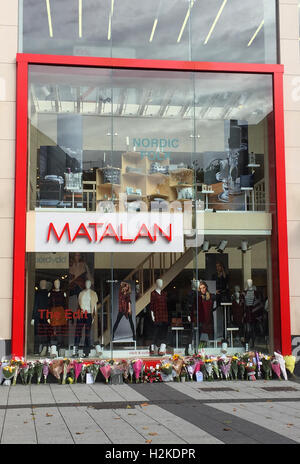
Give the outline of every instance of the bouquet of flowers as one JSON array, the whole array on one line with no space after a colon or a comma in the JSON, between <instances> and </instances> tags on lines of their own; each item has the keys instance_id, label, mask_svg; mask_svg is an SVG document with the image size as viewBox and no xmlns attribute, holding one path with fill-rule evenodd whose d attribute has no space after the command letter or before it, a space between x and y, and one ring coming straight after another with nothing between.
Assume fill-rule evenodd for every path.
<instances>
[{"instance_id":1,"label":"bouquet of flowers","mask_svg":"<svg viewBox=\"0 0 300 464\"><path fill-rule=\"evenodd\" d=\"M262 367L262 368L264 375L265 380L271 380L272 378L272 371L271 360L270 356L266 356L266 355L261 357Z\"/></svg>"},{"instance_id":2,"label":"bouquet of flowers","mask_svg":"<svg viewBox=\"0 0 300 464\"><path fill-rule=\"evenodd\" d=\"M73 360L68 364L67 371L67 381L69 384L73 384L75 380L75 375L74 362Z\"/></svg>"},{"instance_id":3,"label":"bouquet of flowers","mask_svg":"<svg viewBox=\"0 0 300 464\"><path fill-rule=\"evenodd\" d=\"M255 372L256 374L256 365L254 363L248 362L246 365L246 369L248 376L248 380L255 381L256 379Z\"/></svg>"},{"instance_id":4,"label":"bouquet of flowers","mask_svg":"<svg viewBox=\"0 0 300 464\"><path fill-rule=\"evenodd\" d=\"M37 384L39 385L41 381L41 379L43 372L43 365L38 359L35 364L35 370L37 378Z\"/></svg>"},{"instance_id":5,"label":"bouquet of flowers","mask_svg":"<svg viewBox=\"0 0 300 464\"><path fill-rule=\"evenodd\" d=\"M9 364L9 365L3 367L2 369L2 373L5 380L11 380L12 378L15 379L17 375L18 371L18 366L13 366Z\"/></svg>"},{"instance_id":6,"label":"bouquet of flowers","mask_svg":"<svg viewBox=\"0 0 300 464\"><path fill-rule=\"evenodd\" d=\"M49 368L50 373L57 379L60 384L61 382L61 373L63 372L64 368L64 361L61 359L56 359L58 360L54 360L50 363Z\"/></svg>"},{"instance_id":7,"label":"bouquet of flowers","mask_svg":"<svg viewBox=\"0 0 300 464\"><path fill-rule=\"evenodd\" d=\"M285 365L286 369L290 372L290 374L294 375L295 364L296 362L296 357L291 355L287 356L284 356Z\"/></svg>"},{"instance_id":8,"label":"bouquet of flowers","mask_svg":"<svg viewBox=\"0 0 300 464\"><path fill-rule=\"evenodd\" d=\"M182 358L178 355L174 355L173 358L173 368L175 372L176 376L176 378L179 382L180 375L183 367L184 362L183 358Z\"/></svg>"},{"instance_id":9,"label":"bouquet of flowers","mask_svg":"<svg viewBox=\"0 0 300 464\"><path fill-rule=\"evenodd\" d=\"M104 377L105 378L105 382L108 383L108 380L111 374L111 364L107 362L103 361L101 361L100 366L100 371Z\"/></svg>"},{"instance_id":10,"label":"bouquet of flowers","mask_svg":"<svg viewBox=\"0 0 300 464\"><path fill-rule=\"evenodd\" d=\"M43 364L43 370L44 384L46 384L48 375L49 373L49 365L47 360L45 360Z\"/></svg>"},{"instance_id":11,"label":"bouquet of flowers","mask_svg":"<svg viewBox=\"0 0 300 464\"><path fill-rule=\"evenodd\" d=\"M220 372L218 364L218 359L216 358L212 358L212 363L213 371L217 379L220 379Z\"/></svg>"},{"instance_id":12,"label":"bouquet of flowers","mask_svg":"<svg viewBox=\"0 0 300 464\"><path fill-rule=\"evenodd\" d=\"M246 362L242 360L239 360L238 363L238 370L241 380L244 380L245 376L245 374Z\"/></svg>"},{"instance_id":13,"label":"bouquet of flowers","mask_svg":"<svg viewBox=\"0 0 300 464\"><path fill-rule=\"evenodd\" d=\"M79 361L74 361L73 366L74 364L74 380L76 384L78 379L78 378L82 370L83 365L82 361L78 360Z\"/></svg>"},{"instance_id":14,"label":"bouquet of flowers","mask_svg":"<svg viewBox=\"0 0 300 464\"><path fill-rule=\"evenodd\" d=\"M280 366L280 369L282 373L284 380L288 380L286 371L285 362L283 357L280 353L274 352L275 358L278 362Z\"/></svg>"},{"instance_id":15,"label":"bouquet of flowers","mask_svg":"<svg viewBox=\"0 0 300 464\"><path fill-rule=\"evenodd\" d=\"M68 367L70 363L70 359L66 358L64 358L63 361L63 373L62 384L65 385L66 383L67 376L68 372Z\"/></svg>"},{"instance_id":16,"label":"bouquet of flowers","mask_svg":"<svg viewBox=\"0 0 300 464\"><path fill-rule=\"evenodd\" d=\"M275 373L279 380L281 380L281 371L279 363L277 359L273 359L275 360L272 360L271 365L273 372Z\"/></svg>"},{"instance_id":17,"label":"bouquet of flowers","mask_svg":"<svg viewBox=\"0 0 300 464\"><path fill-rule=\"evenodd\" d=\"M257 378L260 379L261 377L261 365L262 367L261 355L260 357L257 351L255 354L255 356L257 367Z\"/></svg>"},{"instance_id":18,"label":"bouquet of flowers","mask_svg":"<svg viewBox=\"0 0 300 464\"><path fill-rule=\"evenodd\" d=\"M230 379L231 361L229 358L222 357L221 359L220 357L220 364L219 362L220 368L220 369L225 379L226 380Z\"/></svg>"},{"instance_id":19,"label":"bouquet of flowers","mask_svg":"<svg viewBox=\"0 0 300 464\"><path fill-rule=\"evenodd\" d=\"M129 365L127 361L123 359L119 364L119 366L122 371L124 380L128 381L129 375Z\"/></svg>"},{"instance_id":20,"label":"bouquet of flowers","mask_svg":"<svg viewBox=\"0 0 300 464\"><path fill-rule=\"evenodd\" d=\"M132 361L132 365L135 377L137 383L139 382L139 378L142 370L143 364L142 360L141 359L137 359L137 360Z\"/></svg>"},{"instance_id":21,"label":"bouquet of flowers","mask_svg":"<svg viewBox=\"0 0 300 464\"><path fill-rule=\"evenodd\" d=\"M231 377L235 379L236 381L238 378L238 357L234 355L231 359Z\"/></svg>"},{"instance_id":22,"label":"bouquet of flowers","mask_svg":"<svg viewBox=\"0 0 300 464\"><path fill-rule=\"evenodd\" d=\"M208 381L212 381L213 379L213 369L212 360L209 358L208 357L205 361L205 368L207 375L207 379Z\"/></svg>"},{"instance_id":23,"label":"bouquet of flowers","mask_svg":"<svg viewBox=\"0 0 300 464\"><path fill-rule=\"evenodd\" d=\"M149 383L153 383L162 382L162 378L159 369L156 368L152 366L148 367L145 367L144 373L143 376L143 381Z\"/></svg>"},{"instance_id":24,"label":"bouquet of flowers","mask_svg":"<svg viewBox=\"0 0 300 464\"><path fill-rule=\"evenodd\" d=\"M163 361L162 363L161 361L160 370L161 372L166 375L171 375L173 370L173 367L171 363Z\"/></svg>"},{"instance_id":25,"label":"bouquet of flowers","mask_svg":"<svg viewBox=\"0 0 300 464\"><path fill-rule=\"evenodd\" d=\"M87 372L91 374L93 376L93 380L95 383L100 367L100 366L99 362L95 362L88 364L86 370L87 368Z\"/></svg>"},{"instance_id":26,"label":"bouquet of flowers","mask_svg":"<svg viewBox=\"0 0 300 464\"><path fill-rule=\"evenodd\" d=\"M31 385L32 379L33 375L34 377L35 369L35 364L32 362L28 362L28 384Z\"/></svg>"},{"instance_id":27,"label":"bouquet of flowers","mask_svg":"<svg viewBox=\"0 0 300 464\"><path fill-rule=\"evenodd\" d=\"M14 372L13 380L12 385L15 386L16 384L17 379L20 369L20 368L25 361L24 362L24 358L14 357L13 357L10 362L10 365L15 369Z\"/></svg>"},{"instance_id":28,"label":"bouquet of flowers","mask_svg":"<svg viewBox=\"0 0 300 464\"><path fill-rule=\"evenodd\" d=\"M29 365L25 362L21 364L19 374L20 372L20 375L23 385L27 385L28 381Z\"/></svg>"}]
</instances>

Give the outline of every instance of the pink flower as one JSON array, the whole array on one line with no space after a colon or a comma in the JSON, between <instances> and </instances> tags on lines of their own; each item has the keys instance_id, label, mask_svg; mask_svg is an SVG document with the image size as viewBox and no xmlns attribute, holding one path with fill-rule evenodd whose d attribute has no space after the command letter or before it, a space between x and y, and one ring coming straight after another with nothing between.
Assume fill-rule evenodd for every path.
<instances>
[{"instance_id":1,"label":"pink flower","mask_svg":"<svg viewBox=\"0 0 300 464\"><path fill-rule=\"evenodd\" d=\"M141 359L136 360L133 364L133 368L136 380L137 379L138 379L140 375L142 369L143 363Z\"/></svg>"},{"instance_id":2,"label":"pink flower","mask_svg":"<svg viewBox=\"0 0 300 464\"><path fill-rule=\"evenodd\" d=\"M82 363L74 361L74 368L75 380L76 382L82 370Z\"/></svg>"},{"instance_id":3,"label":"pink flower","mask_svg":"<svg viewBox=\"0 0 300 464\"><path fill-rule=\"evenodd\" d=\"M279 363L276 361L275 363L274 361L271 363L272 369L275 373L280 380L281 371Z\"/></svg>"},{"instance_id":4,"label":"pink flower","mask_svg":"<svg viewBox=\"0 0 300 464\"><path fill-rule=\"evenodd\" d=\"M110 376L111 372L111 366L108 362L108 364L102 365L100 368L100 370L106 381L107 382Z\"/></svg>"}]
</instances>

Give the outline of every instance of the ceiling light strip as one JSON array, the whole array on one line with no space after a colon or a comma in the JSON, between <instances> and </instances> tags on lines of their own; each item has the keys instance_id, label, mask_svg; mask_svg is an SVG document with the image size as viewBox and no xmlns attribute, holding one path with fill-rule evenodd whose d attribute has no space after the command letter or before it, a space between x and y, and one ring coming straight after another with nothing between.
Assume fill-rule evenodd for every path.
<instances>
[{"instance_id":1,"label":"ceiling light strip","mask_svg":"<svg viewBox=\"0 0 300 464\"><path fill-rule=\"evenodd\" d=\"M78 4L79 16L79 37L82 38L82 0L78 0Z\"/></svg>"},{"instance_id":2,"label":"ceiling light strip","mask_svg":"<svg viewBox=\"0 0 300 464\"><path fill-rule=\"evenodd\" d=\"M112 18L114 11L114 0L111 0L111 9L109 15L108 32L108 37L107 35L108 40L111 40L111 36L112 22Z\"/></svg>"},{"instance_id":3,"label":"ceiling light strip","mask_svg":"<svg viewBox=\"0 0 300 464\"><path fill-rule=\"evenodd\" d=\"M111 27L112 19L111 14L109 14L109 18L108 29L108 37L107 35L108 40L111 40Z\"/></svg>"},{"instance_id":4,"label":"ceiling light strip","mask_svg":"<svg viewBox=\"0 0 300 464\"><path fill-rule=\"evenodd\" d=\"M204 44L207 44L208 41L213 32L216 25L220 17L227 2L227 0L224 0L217 14L215 19L207 36L205 40Z\"/></svg>"},{"instance_id":5,"label":"ceiling light strip","mask_svg":"<svg viewBox=\"0 0 300 464\"><path fill-rule=\"evenodd\" d=\"M264 24L264 20L262 20L260 24L252 37L249 42L247 46L250 47L253 42L261 29L262 28Z\"/></svg>"},{"instance_id":6,"label":"ceiling light strip","mask_svg":"<svg viewBox=\"0 0 300 464\"><path fill-rule=\"evenodd\" d=\"M195 0L192 0L187 12L183 23L179 34L177 39L177 43L179 43L183 34L185 27L190 15L191 10L195 2Z\"/></svg>"},{"instance_id":7,"label":"ceiling light strip","mask_svg":"<svg viewBox=\"0 0 300 464\"><path fill-rule=\"evenodd\" d=\"M149 42L152 42L153 38L156 28L158 22L158 18L157 17L154 21L153 27L152 30L150 37Z\"/></svg>"},{"instance_id":8,"label":"ceiling light strip","mask_svg":"<svg viewBox=\"0 0 300 464\"><path fill-rule=\"evenodd\" d=\"M48 19L49 33L50 37L53 37L53 33L52 22L51 15L50 0L46 0L46 4L47 10Z\"/></svg>"}]
</instances>

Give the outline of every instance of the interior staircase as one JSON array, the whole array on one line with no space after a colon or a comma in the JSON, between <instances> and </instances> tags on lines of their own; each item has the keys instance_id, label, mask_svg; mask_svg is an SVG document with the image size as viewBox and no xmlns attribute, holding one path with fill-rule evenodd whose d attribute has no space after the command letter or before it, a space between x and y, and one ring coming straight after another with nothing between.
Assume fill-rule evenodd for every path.
<instances>
[{"instance_id":1,"label":"interior staircase","mask_svg":"<svg viewBox=\"0 0 300 464\"><path fill-rule=\"evenodd\" d=\"M136 296L135 310L137 316L150 302L151 293L155 288L155 281L159 278L163 280L163 289L167 287L171 281L175 279L186 266L192 261L195 256L195 248L187 248L181 253L151 253L132 271L122 280L127 281L133 280L139 283L139 292ZM100 340L98 334L94 334L95 341L99 339L99 343L103 345L109 344L111 335L110 318L109 316L107 319L107 327ZM111 295L109 294L104 299L100 307L104 314L109 315L111 310Z\"/></svg>"}]
</instances>

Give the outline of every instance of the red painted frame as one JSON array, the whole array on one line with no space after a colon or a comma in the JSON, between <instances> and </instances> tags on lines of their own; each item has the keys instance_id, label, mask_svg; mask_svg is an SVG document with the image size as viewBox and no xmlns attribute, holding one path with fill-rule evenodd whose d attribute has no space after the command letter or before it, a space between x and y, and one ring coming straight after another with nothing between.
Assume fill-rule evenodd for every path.
<instances>
[{"instance_id":1,"label":"red painted frame","mask_svg":"<svg viewBox=\"0 0 300 464\"><path fill-rule=\"evenodd\" d=\"M289 290L287 236L286 192L284 139L283 88L283 65L200 62L128 59L88 57L27 54L17 54L17 98L15 197L13 288L12 340L12 355L19 356L24 356L25 326L25 275L27 190L27 144L28 65L32 64L64 66L131 69L165 70L240 73L269 74L273 75L274 121L275 145L275 164L281 168L276 170L276 195L277 209L273 233L277 232L278 244L274 254L277 262L279 285L276 301L274 299L274 347L284 354L291 354L291 340Z\"/></svg>"}]
</instances>

